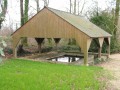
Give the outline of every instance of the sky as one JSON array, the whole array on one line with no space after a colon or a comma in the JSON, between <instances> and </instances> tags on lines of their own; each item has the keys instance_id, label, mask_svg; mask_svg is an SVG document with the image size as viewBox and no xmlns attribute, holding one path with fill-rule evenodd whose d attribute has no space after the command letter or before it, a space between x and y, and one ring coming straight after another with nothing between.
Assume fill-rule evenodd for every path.
<instances>
[{"instance_id":1,"label":"sky","mask_svg":"<svg viewBox=\"0 0 120 90\"><path fill-rule=\"evenodd\" d=\"M17 27L18 29L20 25L20 5L19 0L8 0L8 8L6 17L5 21L3 25L5 27L7 26L14 29L15 31ZM110 0L86 0L84 1L86 1L85 8L84 6L83 13L84 13L88 11L90 9L94 8L94 7L96 4L91 1L98 1L98 7L99 7L103 10L105 10L108 6L111 7L110 3L108 3L112 1ZM68 11L69 9L69 0L49 0L49 7L60 10L64 11ZM29 0L29 18L30 18L34 15L36 14L36 5L35 0ZM40 8L41 10L44 6L44 4L42 0L40 0ZM80 7L81 5L80 9L80 11L83 5L83 2L84 0L81 0L80 1Z\"/></svg>"}]
</instances>

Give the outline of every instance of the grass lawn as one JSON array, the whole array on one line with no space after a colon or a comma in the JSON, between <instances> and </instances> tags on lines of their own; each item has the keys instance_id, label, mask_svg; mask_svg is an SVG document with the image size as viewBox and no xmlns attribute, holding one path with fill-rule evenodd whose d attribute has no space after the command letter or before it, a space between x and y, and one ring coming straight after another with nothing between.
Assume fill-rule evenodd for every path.
<instances>
[{"instance_id":1,"label":"grass lawn","mask_svg":"<svg viewBox=\"0 0 120 90\"><path fill-rule=\"evenodd\" d=\"M101 73L103 70L102 68L93 66L86 67L84 66L77 66L69 65L55 64L39 62L36 62L24 60L13 59L11 60L5 61L4 63L0 64L0 90L103 90L104 85L103 81L101 84L97 79L99 78L100 71Z\"/></svg>"}]
</instances>

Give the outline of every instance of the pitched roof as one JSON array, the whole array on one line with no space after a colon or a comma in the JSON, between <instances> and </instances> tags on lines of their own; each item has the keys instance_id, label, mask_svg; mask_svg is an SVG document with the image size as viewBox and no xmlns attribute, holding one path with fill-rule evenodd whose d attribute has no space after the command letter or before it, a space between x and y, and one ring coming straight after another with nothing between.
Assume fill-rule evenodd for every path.
<instances>
[{"instance_id":1,"label":"pitched roof","mask_svg":"<svg viewBox=\"0 0 120 90\"><path fill-rule=\"evenodd\" d=\"M71 14L67 12L62 11L47 7L45 7L46 8L61 18L69 23L76 28L84 33L90 37L94 38L101 37L108 37L112 36L112 35L108 33L94 24L90 22L90 21L85 19L82 17L77 15ZM34 19L35 16L39 14L43 9L44 11L44 8L40 11L24 24L23 26L27 24L26 23L27 23L31 20ZM21 27L17 29L14 33L10 34L12 35L18 31L22 27L21 25Z\"/></svg>"},{"instance_id":2,"label":"pitched roof","mask_svg":"<svg viewBox=\"0 0 120 90\"><path fill-rule=\"evenodd\" d=\"M75 27L89 36L94 38L99 37L109 37L112 35L108 33L94 24L92 23L88 20L87 20L80 16L71 14L66 12L54 9L46 7L48 8L48 9L60 17L65 20L69 23L73 25Z\"/></svg>"}]
</instances>

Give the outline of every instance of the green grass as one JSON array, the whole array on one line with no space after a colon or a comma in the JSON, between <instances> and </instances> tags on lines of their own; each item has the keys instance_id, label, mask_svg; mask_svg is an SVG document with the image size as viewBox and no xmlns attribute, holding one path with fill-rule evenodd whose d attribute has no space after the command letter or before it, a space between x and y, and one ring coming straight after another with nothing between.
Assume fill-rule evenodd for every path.
<instances>
[{"instance_id":1,"label":"green grass","mask_svg":"<svg viewBox=\"0 0 120 90\"><path fill-rule=\"evenodd\" d=\"M103 69L99 67L95 67L91 66L89 67L81 66L65 65L59 64L55 64L39 62L35 62L31 61L14 59L15 60L10 60L3 62L5 63L0 64L0 90L102 90L103 85L104 84L98 81L99 75L99 74Z\"/></svg>"}]
</instances>

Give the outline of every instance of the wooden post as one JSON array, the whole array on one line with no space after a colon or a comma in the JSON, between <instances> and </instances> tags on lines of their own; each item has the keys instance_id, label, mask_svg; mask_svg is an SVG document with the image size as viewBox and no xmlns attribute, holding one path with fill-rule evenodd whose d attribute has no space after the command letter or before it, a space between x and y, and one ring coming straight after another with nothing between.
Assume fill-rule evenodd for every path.
<instances>
[{"instance_id":1,"label":"wooden post","mask_svg":"<svg viewBox=\"0 0 120 90\"><path fill-rule=\"evenodd\" d=\"M107 45L107 49L108 57L107 55L108 59L110 55L110 37L106 38L105 37L105 41Z\"/></svg>"},{"instance_id":2,"label":"wooden post","mask_svg":"<svg viewBox=\"0 0 120 90\"><path fill-rule=\"evenodd\" d=\"M15 48L17 47L13 48L13 52L14 58L17 58L17 48Z\"/></svg>"},{"instance_id":3,"label":"wooden post","mask_svg":"<svg viewBox=\"0 0 120 90\"><path fill-rule=\"evenodd\" d=\"M57 56L55 60L58 61L58 60Z\"/></svg>"},{"instance_id":4,"label":"wooden post","mask_svg":"<svg viewBox=\"0 0 120 90\"><path fill-rule=\"evenodd\" d=\"M110 37L108 37L108 59L110 55Z\"/></svg>"},{"instance_id":5,"label":"wooden post","mask_svg":"<svg viewBox=\"0 0 120 90\"><path fill-rule=\"evenodd\" d=\"M88 66L88 43L87 40L84 46L84 65L87 66Z\"/></svg>"},{"instance_id":6,"label":"wooden post","mask_svg":"<svg viewBox=\"0 0 120 90\"><path fill-rule=\"evenodd\" d=\"M75 57L73 55L72 60L73 63L75 61Z\"/></svg>"},{"instance_id":7,"label":"wooden post","mask_svg":"<svg viewBox=\"0 0 120 90\"><path fill-rule=\"evenodd\" d=\"M98 38L99 42L99 48L98 53L98 57L101 58L102 45L103 45L104 38Z\"/></svg>"},{"instance_id":8,"label":"wooden post","mask_svg":"<svg viewBox=\"0 0 120 90\"><path fill-rule=\"evenodd\" d=\"M69 57L68 57L68 61L69 63L71 58Z\"/></svg>"},{"instance_id":9,"label":"wooden post","mask_svg":"<svg viewBox=\"0 0 120 90\"><path fill-rule=\"evenodd\" d=\"M88 49L84 50L84 65L87 66L88 66L88 51L87 50Z\"/></svg>"},{"instance_id":10,"label":"wooden post","mask_svg":"<svg viewBox=\"0 0 120 90\"><path fill-rule=\"evenodd\" d=\"M21 38L15 38L14 36L13 43L13 52L14 58L17 58L17 47L20 42L21 42Z\"/></svg>"},{"instance_id":11,"label":"wooden post","mask_svg":"<svg viewBox=\"0 0 120 90\"><path fill-rule=\"evenodd\" d=\"M108 54L107 58L111 57L110 56L110 45L108 45L108 50L107 48Z\"/></svg>"},{"instance_id":12,"label":"wooden post","mask_svg":"<svg viewBox=\"0 0 120 90\"><path fill-rule=\"evenodd\" d=\"M99 47L98 52L98 57L101 58L101 55L102 47Z\"/></svg>"},{"instance_id":13,"label":"wooden post","mask_svg":"<svg viewBox=\"0 0 120 90\"><path fill-rule=\"evenodd\" d=\"M38 43L38 52L41 53L42 51L41 47L41 43Z\"/></svg>"},{"instance_id":14,"label":"wooden post","mask_svg":"<svg viewBox=\"0 0 120 90\"><path fill-rule=\"evenodd\" d=\"M56 44L56 50L58 50L58 44L60 40L60 38L54 38L54 40Z\"/></svg>"},{"instance_id":15,"label":"wooden post","mask_svg":"<svg viewBox=\"0 0 120 90\"><path fill-rule=\"evenodd\" d=\"M92 40L92 38L87 38L89 39L86 39L84 47L84 65L87 66L88 66L88 51L90 47Z\"/></svg>"},{"instance_id":16,"label":"wooden post","mask_svg":"<svg viewBox=\"0 0 120 90\"><path fill-rule=\"evenodd\" d=\"M42 50L41 48L42 44L42 43L44 40L44 38L35 38L36 42L37 40L38 46L38 50L40 54Z\"/></svg>"}]
</instances>

